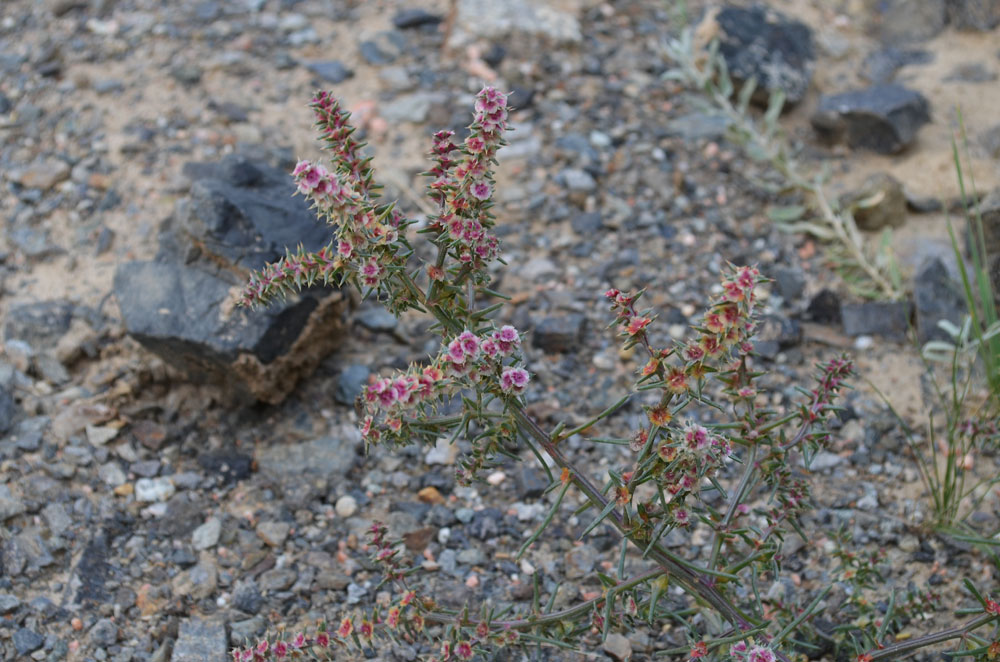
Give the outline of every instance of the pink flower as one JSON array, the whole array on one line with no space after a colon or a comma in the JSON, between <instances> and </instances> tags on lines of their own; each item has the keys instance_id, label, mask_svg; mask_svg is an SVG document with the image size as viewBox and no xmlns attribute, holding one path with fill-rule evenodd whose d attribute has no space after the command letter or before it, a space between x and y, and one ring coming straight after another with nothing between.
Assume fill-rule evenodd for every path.
<instances>
[{"instance_id":1,"label":"pink flower","mask_svg":"<svg viewBox=\"0 0 1000 662\"><path fill-rule=\"evenodd\" d=\"M308 160L300 160L296 165L293 171L292 170L292 175L296 177L303 173L307 169L311 166Z\"/></svg>"},{"instance_id":2,"label":"pink flower","mask_svg":"<svg viewBox=\"0 0 1000 662\"><path fill-rule=\"evenodd\" d=\"M299 649L306 645L306 638L304 634L300 632L294 637L291 644L294 648Z\"/></svg>"},{"instance_id":3,"label":"pink flower","mask_svg":"<svg viewBox=\"0 0 1000 662\"><path fill-rule=\"evenodd\" d=\"M511 392L520 393L531 379L527 371L521 368L506 368L501 375L501 389L506 392Z\"/></svg>"},{"instance_id":4,"label":"pink flower","mask_svg":"<svg viewBox=\"0 0 1000 662\"><path fill-rule=\"evenodd\" d=\"M498 331L498 337L501 341L511 343L518 343L520 339L519 334L515 327L509 325L505 325Z\"/></svg>"},{"instance_id":5,"label":"pink flower","mask_svg":"<svg viewBox=\"0 0 1000 662\"><path fill-rule=\"evenodd\" d=\"M274 644L273 648L274 654L277 659L282 659L286 657L288 653L288 646L284 641L279 641Z\"/></svg>"},{"instance_id":6,"label":"pink flower","mask_svg":"<svg viewBox=\"0 0 1000 662\"><path fill-rule=\"evenodd\" d=\"M496 357L499 352L499 348L495 342L491 339L485 339L481 344L480 348L486 356L492 359Z\"/></svg>"},{"instance_id":7,"label":"pink flower","mask_svg":"<svg viewBox=\"0 0 1000 662\"><path fill-rule=\"evenodd\" d=\"M687 510L680 508L673 512L674 520L678 526L684 527L690 524L690 516Z\"/></svg>"},{"instance_id":8,"label":"pink flower","mask_svg":"<svg viewBox=\"0 0 1000 662\"><path fill-rule=\"evenodd\" d=\"M771 649L765 646L757 645L750 649L747 658L747 662L775 662L775 654Z\"/></svg>"},{"instance_id":9,"label":"pink flower","mask_svg":"<svg viewBox=\"0 0 1000 662\"><path fill-rule=\"evenodd\" d=\"M341 240L338 245L338 254L346 258L350 258L353 251L353 247L351 243L345 240Z\"/></svg>"},{"instance_id":10,"label":"pink flower","mask_svg":"<svg viewBox=\"0 0 1000 662\"><path fill-rule=\"evenodd\" d=\"M466 147L471 154L478 154L485 149L485 143L482 138L474 134L466 138Z\"/></svg>"},{"instance_id":11,"label":"pink flower","mask_svg":"<svg viewBox=\"0 0 1000 662\"><path fill-rule=\"evenodd\" d=\"M480 343L478 337L470 331L466 330L459 335L457 339L459 341L464 352L469 358L474 358L480 348Z\"/></svg>"},{"instance_id":12,"label":"pink flower","mask_svg":"<svg viewBox=\"0 0 1000 662\"><path fill-rule=\"evenodd\" d=\"M318 632L316 636L315 641L316 645L323 647L328 647L330 643L329 635L325 632Z\"/></svg>"},{"instance_id":13,"label":"pink flower","mask_svg":"<svg viewBox=\"0 0 1000 662\"><path fill-rule=\"evenodd\" d=\"M448 348L448 358L454 363L459 364L464 363L466 357L464 348L460 339L456 338L449 343Z\"/></svg>"},{"instance_id":14,"label":"pink flower","mask_svg":"<svg viewBox=\"0 0 1000 662\"><path fill-rule=\"evenodd\" d=\"M473 650L469 641L463 641L458 643L455 650L456 654L460 659L467 660L471 659L473 655Z\"/></svg>"},{"instance_id":15,"label":"pink flower","mask_svg":"<svg viewBox=\"0 0 1000 662\"><path fill-rule=\"evenodd\" d=\"M484 201L488 199L492 192L491 187L489 183L481 180L481 181L474 182L470 188L471 195L480 201Z\"/></svg>"},{"instance_id":16,"label":"pink flower","mask_svg":"<svg viewBox=\"0 0 1000 662\"><path fill-rule=\"evenodd\" d=\"M737 658L741 658L745 656L748 649L747 645L745 641L740 641L735 643L730 647L729 652L730 656Z\"/></svg>"}]
</instances>

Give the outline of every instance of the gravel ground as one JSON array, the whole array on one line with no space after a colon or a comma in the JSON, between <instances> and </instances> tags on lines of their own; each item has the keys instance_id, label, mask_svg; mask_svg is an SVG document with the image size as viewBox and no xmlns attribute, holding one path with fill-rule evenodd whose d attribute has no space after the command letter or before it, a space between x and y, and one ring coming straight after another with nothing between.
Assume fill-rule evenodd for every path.
<instances>
[{"instance_id":1,"label":"gravel ground","mask_svg":"<svg viewBox=\"0 0 1000 662\"><path fill-rule=\"evenodd\" d=\"M449 28L447 2L243 0L156 2L152 0L7 0L0 8L0 172L4 185L0 239L0 318L5 342L0 367L0 660L220 661L227 648L282 626L298 627L379 601L363 532L377 518L403 539L442 605L527 603L536 572L546 595L562 584L556 604L568 605L600 587L595 573L617 562L618 537L608 530L577 540L587 522L571 517L576 501L521 564L513 559L522 539L548 512L547 480L532 461L496 467L483 484L456 486L452 469L463 446L364 453L351 401L369 375L423 360L435 346L424 319L392 320L367 304L349 306L334 350L279 404L235 402L215 385L193 382L127 333L113 281L119 264L155 257L176 233L169 221L199 183L183 166L242 153L261 167L316 153L305 103L318 86L330 88L350 106L374 149L381 179L411 214L428 211L414 196L432 131L467 125L472 96L485 80L512 93L514 134L500 161L498 212L506 262L495 287L514 297L503 319L531 332L526 354L535 375L528 408L543 424L580 421L617 400L637 366L609 332L601 293L608 287L649 288L648 301L661 315L653 336L683 338L726 263L754 262L776 282L766 287L763 357L774 407L787 407L815 361L856 350L860 371L919 421L925 410L921 364L903 329L879 329L882 309L863 307L855 332L840 323L840 304L854 301L811 240L779 233L765 213L774 198L758 184L773 175L726 139L716 119L676 85L664 82L663 43L684 17L661 2L524 1L482 15L466 0ZM862 549L885 549L892 587L932 586L954 605L963 575L996 587L998 568L966 546L926 532L928 501L896 422L863 383L849 396L836 443L812 462L818 509L804 522L814 538L785 549L795 586L778 585L774 595L830 583L832 534L842 526ZM781 120L812 160L829 160L848 188L874 170L913 169L921 157L934 164L946 148L933 137L949 131L948 88L939 86L926 141L901 157L874 156L819 145L807 122L813 95ZM815 30L818 65L813 94L838 92L879 42L867 23L814 1L792 9ZM905 264L943 253L940 216L911 212L898 243ZM605 653L597 641L587 659L633 654L636 660L683 642L683 632L669 630L631 633ZM567 444L595 474L625 464L629 451L572 438ZM968 41L982 80L997 69L995 29ZM998 161L984 141L972 164L984 190L998 184ZM607 425L608 434L626 433L643 414L638 400ZM972 518L985 532L997 529L998 497L993 494ZM412 660L428 651L407 645L380 650L377 659ZM954 186L912 179L922 196L954 198ZM708 540L670 542L695 559ZM991 128L973 111L969 133L986 136ZM927 49L954 49L952 27ZM579 655L542 651L538 659L580 659ZM981 471L996 471L996 457L987 457Z\"/></svg>"}]
</instances>

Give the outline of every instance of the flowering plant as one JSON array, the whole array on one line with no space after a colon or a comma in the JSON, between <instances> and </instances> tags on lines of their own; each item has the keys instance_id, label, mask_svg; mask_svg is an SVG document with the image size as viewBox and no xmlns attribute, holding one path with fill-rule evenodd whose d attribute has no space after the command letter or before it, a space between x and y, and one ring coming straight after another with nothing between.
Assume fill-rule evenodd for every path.
<instances>
[{"instance_id":1,"label":"flowering plant","mask_svg":"<svg viewBox=\"0 0 1000 662\"><path fill-rule=\"evenodd\" d=\"M835 401L853 371L851 361L841 356L819 366L815 381L798 406L782 413L769 408L760 390L753 345L761 274L753 267L729 267L692 340L658 346L649 332L656 315L638 307L642 294L610 289L604 294L625 348L638 347L644 359L633 388L614 404L570 430L563 424L548 432L528 413L522 396L532 379L517 328L496 322L502 303L487 303L502 296L490 289L489 265L500 258L491 211L497 150L503 146L508 114L506 95L487 87L476 96L474 122L461 146L452 131L437 132L433 138L429 193L438 210L419 231L432 245L434 258L420 264L407 233L416 223L379 198L369 159L363 157L346 112L325 92L311 103L333 167L301 161L293 172L299 191L334 228L332 243L315 253L291 252L253 277L242 294L244 305L257 305L296 288L318 283L354 286L398 314L411 308L434 316L442 349L426 364L372 380L360 399L361 429L367 444L435 444L441 439L464 439L472 446L457 474L466 483L517 442L530 449L548 475L553 506L539 528L528 536L518 555L523 557L559 513L570 489L583 497L579 513L590 513L584 536L603 523L616 529L623 540L616 574L599 574L604 590L574 605L556 610L554 599L519 612L445 610L413 580L400 548L378 523L371 528L373 558L396 596L369 613L344 615L333 631L321 623L315 635L295 634L234 651L235 662L328 656L334 646L353 645L367 649L380 639L437 642L422 649L427 660L466 660L495 647L528 643L573 646L645 623L680 623L683 638L661 652L691 659L728 657L736 662L788 662L811 637L810 621L827 607L828 586L805 601L785 605L780 621L761 596L760 584L780 578L784 536L801 532L797 518L810 506L810 485L799 461L827 445ZM632 400L642 400L646 417L626 438L599 440L630 447L629 463L609 471L602 485L563 448L574 435L597 442L592 430ZM957 637L970 642L974 629L997 622L996 603L974 592L980 603L976 617L958 629L893 643L886 628L853 630L859 659L872 662ZM693 558L673 551L663 541L671 534L699 536L708 542ZM687 593L694 605L678 607L669 591ZM983 639L981 655L988 656L990 641Z\"/></svg>"}]
</instances>

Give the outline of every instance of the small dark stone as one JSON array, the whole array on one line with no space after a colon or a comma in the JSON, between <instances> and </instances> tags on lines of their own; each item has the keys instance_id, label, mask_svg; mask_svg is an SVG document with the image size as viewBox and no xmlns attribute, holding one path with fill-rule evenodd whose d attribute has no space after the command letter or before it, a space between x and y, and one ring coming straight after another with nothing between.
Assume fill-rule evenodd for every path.
<instances>
[{"instance_id":1,"label":"small dark stone","mask_svg":"<svg viewBox=\"0 0 1000 662\"><path fill-rule=\"evenodd\" d=\"M938 258L933 258L921 266L914 279L913 293L918 339L921 345L931 340L951 340L950 336L938 326L939 320L945 319L957 325L960 324L967 310L964 294L960 286L951 277L944 263Z\"/></svg>"},{"instance_id":2,"label":"small dark stone","mask_svg":"<svg viewBox=\"0 0 1000 662\"><path fill-rule=\"evenodd\" d=\"M776 11L760 7L743 8L726 6L713 17L719 28L719 50L734 80L741 82L754 78L758 84L756 100L764 104L773 90L782 89L790 105L803 100L811 82L814 54L812 34L809 27Z\"/></svg>"},{"instance_id":3,"label":"small dark stone","mask_svg":"<svg viewBox=\"0 0 1000 662\"><path fill-rule=\"evenodd\" d=\"M493 43L482 57L483 60L486 64L495 69L500 66L507 53L506 49L498 43Z\"/></svg>"},{"instance_id":4,"label":"small dark stone","mask_svg":"<svg viewBox=\"0 0 1000 662\"><path fill-rule=\"evenodd\" d=\"M394 27L398 29L411 29L431 25L436 25L442 21L443 17L439 15L430 13L422 9L416 8L410 9L403 9L397 12L392 20Z\"/></svg>"},{"instance_id":5,"label":"small dark stone","mask_svg":"<svg viewBox=\"0 0 1000 662\"><path fill-rule=\"evenodd\" d=\"M87 544L75 570L75 577L79 585L75 599L79 603L104 604L111 598L105 587L112 568L108 562L108 555L109 547L106 533L101 531Z\"/></svg>"},{"instance_id":6,"label":"small dark stone","mask_svg":"<svg viewBox=\"0 0 1000 662\"><path fill-rule=\"evenodd\" d=\"M796 300L803 294L806 284L805 274L801 268L796 266L792 267L782 266L774 268L774 276L779 293L786 302L791 302Z\"/></svg>"},{"instance_id":7,"label":"small dark stone","mask_svg":"<svg viewBox=\"0 0 1000 662\"><path fill-rule=\"evenodd\" d=\"M264 603L264 599L256 583L251 580L239 582L233 592L232 603L235 608L246 613L254 615L259 613Z\"/></svg>"},{"instance_id":8,"label":"small dark stone","mask_svg":"<svg viewBox=\"0 0 1000 662\"><path fill-rule=\"evenodd\" d=\"M823 289L812 298L807 309L807 314L811 320L819 323L832 324L838 324L841 320L841 303L838 295L830 289Z\"/></svg>"},{"instance_id":9,"label":"small dark stone","mask_svg":"<svg viewBox=\"0 0 1000 662\"><path fill-rule=\"evenodd\" d=\"M760 319L757 335L754 343L755 351L762 356L769 359L774 359L780 351L793 347L802 342L802 330L800 325L797 321L775 315L767 315Z\"/></svg>"},{"instance_id":10,"label":"small dark stone","mask_svg":"<svg viewBox=\"0 0 1000 662\"><path fill-rule=\"evenodd\" d=\"M14 632L12 639L15 649L19 655L28 655L42 647L45 642L44 636L27 628L20 628Z\"/></svg>"},{"instance_id":11,"label":"small dark stone","mask_svg":"<svg viewBox=\"0 0 1000 662\"><path fill-rule=\"evenodd\" d=\"M902 302L873 302L842 304L841 309L844 331L849 336L867 335L880 336L891 340L902 341L906 339L910 318L910 308L908 303Z\"/></svg>"},{"instance_id":12,"label":"small dark stone","mask_svg":"<svg viewBox=\"0 0 1000 662\"><path fill-rule=\"evenodd\" d=\"M325 81L334 84L339 84L354 76L354 72L348 68L342 63L336 60L328 60L324 61L304 61L303 65L308 69Z\"/></svg>"},{"instance_id":13,"label":"small dark stone","mask_svg":"<svg viewBox=\"0 0 1000 662\"><path fill-rule=\"evenodd\" d=\"M185 65L175 66L170 72L171 76L183 85L190 87L198 84L203 76L203 72L201 68L195 65Z\"/></svg>"},{"instance_id":14,"label":"small dark stone","mask_svg":"<svg viewBox=\"0 0 1000 662\"><path fill-rule=\"evenodd\" d=\"M171 662L212 662L226 658L227 641L226 632L224 623L218 623L192 618L181 623L179 629L177 638L174 644Z\"/></svg>"},{"instance_id":15,"label":"small dark stone","mask_svg":"<svg viewBox=\"0 0 1000 662\"><path fill-rule=\"evenodd\" d=\"M888 173L876 172L869 176L858 189L841 196L840 201L841 206L850 210L859 228L869 232L879 231L886 227L895 228L905 224L907 207L905 195L902 184Z\"/></svg>"},{"instance_id":16,"label":"small dark stone","mask_svg":"<svg viewBox=\"0 0 1000 662\"><path fill-rule=\"evenodd\" d=\"M384 51L376 41L369 40L362 42L359 46L359 51L363 59L370 64L376 66L386 65L392 63L397 57L395 53Z\"/></svg>"},{"instance_id":17,"label":"small dark stone","mask_svg":"<svg viewBox=\"0 0 1000 662\"><path fill-rule=\"evenodd\" d=\"M481 540L485 540L499 535L500 531L500 526L503 519L503 513L497 508L489 507L475 512L471 521L466 527L467 532L472 536Z\"/></svg>"},{"instance_id":18,"label":"small dark stone","mask_svg":"<svg viewBox=\"0 0 1000 662\"><path fill-rule=\"evenodd\" d=\"M112 620L107 618L102 618L95 623L90 630L89 637L92 643L100 647L107 648L115 644L118 639L118 628Z\"/></svg>"},{"instance_id":19,"label":"small dark stone","mask_svg":"<svg viewBox=\"0 0 1000 662\"><path fill-rule=\"evenodd\" d=\"M519 496L524 499L536 499L542 496L549 483L544 474L533 467L522 464L518 466L515 475L515 479Z\"/></svg>"},{"instance_id":20,"label":"small dark stone","mask_svg":"<svg viewBox=\"0 0 1000 662\"><path fill-rule=\"evenodd\" d=\"M365 307L355 314L354 319L364 327L372 331L381 332L389 332L394 330L398 324L397 318L391 313L381 306L375 305Z\"/></svg>"},{"instance_id":21,"label":"small dark stone","mask_svg":"<svg viewBox=\"0 0 1000 662\"><path fill-rule=\"evenodd\" d=\"M535 99L535 92L534 88L514 84L508 97L508 104L511 109L518 110L524 110L532 107Z\"/></svg>"},{"instance_id":22,"label":"small dark stone","mask_svg":"<svg viewBox=\"0 0 1000 662\"><path fill-rule=\"evenodd\" d=\"M453 510L441 504L433 504L425 517L425 523L432 526L439 527L447 527L453 525L457 520Z\"/></svg>"},{"instance_id":23,"label":"small dark stone","mask_svg":"<svg viewBox=\"0 0 1000 662\"><path fill-rule=\"evenodd\" d=\"M817 111L811 119L813 126L825 140L835 142L843 140L853 148L869 149L884 154L898 153L912 143L920 127L930 121L929 105L925 97L919 93L895 84L873 86L866 89L822 97Z\"/></svg>"},{"instance_id":24,"label":"small dark stone","mask_svg":"<svg viewBox=\"0 0 1000 662\"><path fill-rule=\"evenodd\" d=\"M928 51L917 49L902 49L894 47L888 47L868 54L862 63L862 75L870 82L875 84L890 83L899 69L906 66L926 64L932 62L934 58L933 54Z\"/></svg>"},{"instance_id":25,"label":"small dark stone","mask_svg":"<svg viewBox=\"0 0 1000 662\"><path fill-rule=\"evenodd\" d=\"M3 384L0 384L0 436L6 434L14 423L15 416L18 408L13 396L11 389Z\"/></svg>"},{"instance_id":26,"label":"small dark stone","mask_svg":"<svg viewBox=\"0 0 1000 662\"><path fill-rule=\"evenodd\" d=\"M335 399L338 403L350 406L353 406L357 397L361 395L371 373L367 366L357 364L346 367L338 378L334 394Z\"/></svg>"},{"instance_id":27,"label":"small dark stone","mask_svg":"<svg viewBox=\"0 0 1000 662\"><path fill-rule=\"evenodd\" d=\"M917 213L935 213L943 210L943 205L940 199L932 197L916 197L904 189L904 194L906 197L907 210Z\"/></svg>"},{"instance_id":28,"label":"small dark stone","mask_svg":"<svg viewBox=\"0 0 1000 662\"><path fill-rule=\"evenodd\" d=\"M252 473L253 458L249 455L233 450L221 450L204 453L198 457L198 464L207 471L220 475L225 481L230 483L239 481L250 477Z\"/></svg>"},{"instance_id":29,"label":"small dark stone","mask_svg":"<svg viewBox=\"0 0 1000 662\"><path fill-rule=\"evenodd\" d=\"M4 336L5 340L18 339L26 341L36 350L42 350L54 347L60 338L68 331L73 315L73 306L69 302L55 300L11 306L5 317Z\"/></svg>"},{"instance_id":30,"label":"small dark stone","mask_svg":"<svg viewBox=\"0 0 1000 662\"><path fill-rule=\"evenodd\" d=\"M571 219L571 226L575 232L583 236L591 236L601 230L602 226L602 215L598 212L580 213Z\"/></svg>"},{"instance_id":31,"label":"small dark stone","mask_svg":"<svg viewBox=\"0 0 1000 662\"><path fill-rule=\"evenodd\" d=\"M565 352L577 349L580 345L586 324L586 319L582 314L572 313L563 315L545 317L536 325L531 335L533 344L537 347L547 352Z\"/></svg>"},{"instance_id":32,"label":"small dark stone","mask_svg":"<svg viewBox=\"0 0 1000 662\"><path fill-rule=\"evenodd\" d=\"M50 422L50 418L46 416L39 416L25 419L19 422L14 428L10 436L11 439L19 449L29 452L37 451L41 447L41 443L45 432Z\"/></svg>"},{"instance_id":33,"label":"small dark stone","mask_svg":"<svg viewBox=\"0 0 1000 662\"><path fill-rule=\"evenodd\" d=\"M9 113L13 109L13 105L9 98L2 92L0 92L0 114L5 114Z\"/></svg>"}]
</instances>

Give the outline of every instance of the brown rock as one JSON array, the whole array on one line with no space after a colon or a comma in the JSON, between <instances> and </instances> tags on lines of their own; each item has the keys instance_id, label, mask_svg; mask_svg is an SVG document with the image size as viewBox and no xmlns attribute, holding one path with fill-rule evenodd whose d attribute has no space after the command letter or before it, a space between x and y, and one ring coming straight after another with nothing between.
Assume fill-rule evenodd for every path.
<instances>
[{"instance_id":1,"label":"brown rock","mask_svg":"<svg viewBox=\"0 0 1000 662\"><path fill-rule=\"evenodd\" d=\"M841 197L840 201L842 206L850 210L854 217L859 229L867 231L878 231L888 227L894 228L902 225L906 219L907 208L906 197L901 183L887 173L877 173L867 179L860 189Z\"/></svg>"}]
</instances>

